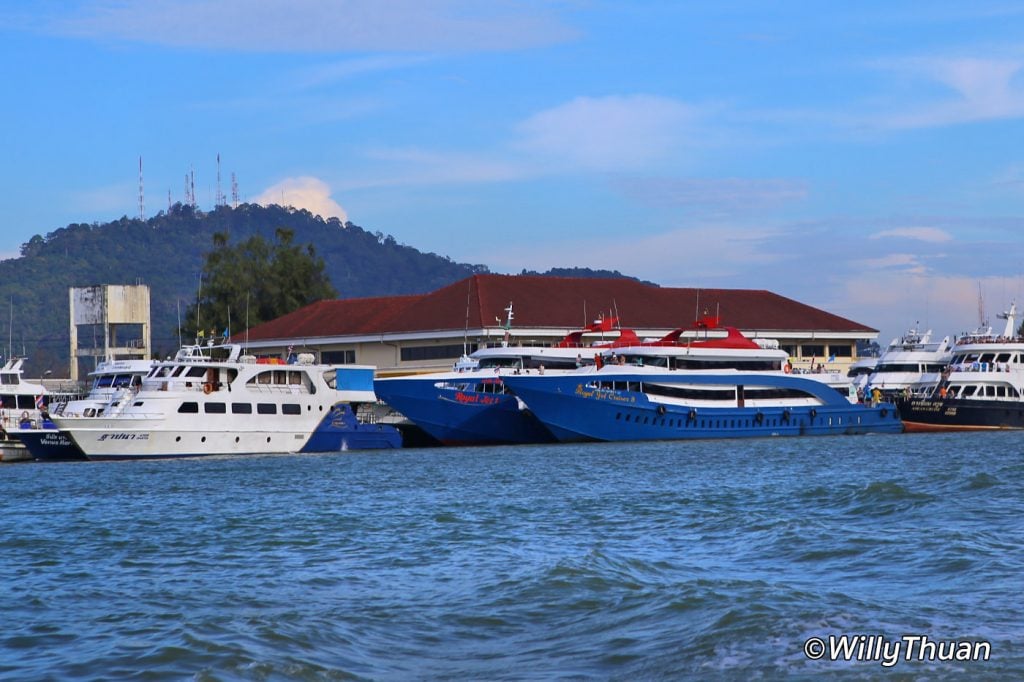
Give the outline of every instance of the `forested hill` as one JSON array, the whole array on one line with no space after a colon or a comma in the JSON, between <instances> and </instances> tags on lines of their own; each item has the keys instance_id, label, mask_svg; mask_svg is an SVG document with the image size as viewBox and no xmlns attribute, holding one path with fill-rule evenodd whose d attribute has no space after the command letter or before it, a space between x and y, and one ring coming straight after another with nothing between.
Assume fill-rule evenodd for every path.
<instances>
[{"instance_id":1,"label":"forested hill","mask_svg":"<svg viewBox=\"0 0 1024 682\"><path fill-rule=\"evenodd\" d=\"M172 353L177 342L178 307L183 312L195 299L205 256L213 247L213 234L226 232L232 245L256 234L275 244L278 227L294 231L294 244L312 244L325 263L328 276L342 298L427 292L488 268L453 262L448 258L396 243L394 238L330 218L326 220L303 209L247 204L202 212L180 204L145 221L126 218L104 224L72 224L43 236L36 235L21 247L22 257L0 261L0 302L7 304L0 319L6 318L0 343L5 357L11 344L15 355L27 354L26 375L31 376L52 368L54 375L66 375L69 331L68 287L102 284L147 284L151 289L152 335L155 349Z\"/></svg>"},{"instance_id":2,"label":"forested hill","mask_svg":"<svg viewBox=\"0 0 1024 682\"><path fill-rule=\"evenodd\" d=\"M429 292L475 273L488 272L487 266L457 263L446 257L398 244L392 237L331 218L326 220L303 209L247 204L202 212L180 204L145 221L126 218L103 224L72 224L43 236L36 235L21 247L21 257L0 261L0 302L10 308L1 312L1 354L27 355L26 376L39 376L48 369L56 376L66 376L68 364L69 314L68 287L104 284L147 284L151 290L153 348L164 355L176 350L178 317L195 300L206 253L212 250L214 233L227 233L231 245L258 234L274 244L279 227L293 231L295 244L312 244L335 288L343 298ZM616 272L575 269L575 276L622 276Z\"/></svg>"}]
</instances>

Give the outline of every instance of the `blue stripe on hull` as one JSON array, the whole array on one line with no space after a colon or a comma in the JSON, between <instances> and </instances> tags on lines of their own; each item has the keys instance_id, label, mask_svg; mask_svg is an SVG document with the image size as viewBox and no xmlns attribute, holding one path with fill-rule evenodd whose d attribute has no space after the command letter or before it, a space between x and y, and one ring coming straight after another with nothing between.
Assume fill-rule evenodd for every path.
<instances>
[{"instance_id":1,"label":"blue stripe on hull","mask_svg":"<svg viewBox=\"0 0 1024 682\"><path fill-rule=\"evenodd\" d=\"M521 444L554 442L554 437L533 415L520 409L516 397L505 394L480 394L439 389L430 380L416 379L402 380L390 379L376 382L374 388L378 397L440 442L447 444ZM467 397L463 402L455 399L456 393ZM485 398L492 402L482 402Z\"/></svg>"}]
</instances>

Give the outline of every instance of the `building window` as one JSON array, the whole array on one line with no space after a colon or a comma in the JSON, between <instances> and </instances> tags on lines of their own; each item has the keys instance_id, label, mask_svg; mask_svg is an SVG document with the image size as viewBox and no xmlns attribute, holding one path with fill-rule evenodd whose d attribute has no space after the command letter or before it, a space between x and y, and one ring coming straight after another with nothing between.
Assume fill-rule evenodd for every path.
<instances>
[{"instance_id":1,"label":"building window","mask_svg":"<svg viewBox=\"0 0 1024 682\"><path fill-rule=\"evenodd\" d=\"M353 364L356 362L354 350L334 350L330 351L321 351L321 363L326 364L334 365Z\"/></svg>"},{"instance_id":2,"label":"building window","mask_svg":"<svg viewBox=\"0 0 1024 682\"><path fill-rule=\"evenodd\" d=\"M817 344L803 344L801 347L801 357L806 359L813 358L823 358L825 355L825 346Z\"/></svg>"},{"instance_id":3,"label":"building window","mask_svg":"<svg viewBox=\"0 0 1024 682\"><path fill-rule=\"evenodd\" d=\"M401 361L407 361L433 360L457 358L462 356L464 348L462 344L421 346L401 348Z\"/></svg>"},{"instance_id":4,"label":"building window","mask_svg":"<svg viewBox=\"0 0 1024 682\"><path fill-rule=\"evenodd\" d=\"M831 355L837 357L841 357L845 358L852 357L852 347L849 345L833 345L829 344L829 350Z\"/></svg>"}]
</instances>

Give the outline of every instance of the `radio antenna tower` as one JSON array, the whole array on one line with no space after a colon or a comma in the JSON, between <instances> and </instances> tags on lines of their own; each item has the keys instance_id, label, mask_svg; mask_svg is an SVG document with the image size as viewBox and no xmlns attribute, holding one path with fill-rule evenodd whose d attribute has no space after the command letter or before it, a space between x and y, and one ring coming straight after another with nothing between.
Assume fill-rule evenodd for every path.
<instances>
[{"instance_id":1,"label":"radio antenna tower","mask_svg":"<svg viewBox=\"0 0 1024 682\"><path fill-rule=\"evenodd\" d=\"M195 191L194 172L194 168L190 167L190 173L191 177L190 188L191 204L193 208L197 208L197 203Z\"/></svg>"},{"instance_id":2,"label":"radio antenna tower","mask_svg":"<svg viewBox=\"0 0 1024 682\"><path fill-rule=\"evenodd\" d=\"M170 189L168 189L168 213L170 213L172 209L173 204L172 203L172 194Z\"/></svg>"},{"instance_id":3,"label":"radio antenna tower","mask_svg":"<svg viewBox=\"0 0 1024 682\"><path fill-rule=\"evenodd\" d=\"M231 172L231 178L232 198L233 208L237 208L238 204L238 187L235 172Z\"/></svg>"},{"instance_id":4,"label":"radio antenna tower","mask_svg":"<svg viewBox=\"0 0 1024 682\"><path fill-rule=\"evenodd\" d=\"M190 197L189 182L189 176L186 172L184 179L184 198L183 205L191 206L192 202Z\"/></svg>"},{"instance_id":5,"label":"radio antenna tower","mask_svg":"<svg viewBox=\"0 0 1024 682\"><path fill-rule=\"evenodd\" d=\"M144 191L143 178L143 166L142 157L140 154L139 161L139 217L140 221L144 221L145 219Z\"/></svg>"},{"instance_id":6,"label":"radio antenna tower","mask_svg":"<svg viewBox=\"0 0 1024 682\"><path fill-rule=\"evenodd\" d=\"M221 176L220 155L218 152L217 157L217 166L216 189L215 206L220 206L226 203L221 190Z\"/></svg>"}]
</instances>

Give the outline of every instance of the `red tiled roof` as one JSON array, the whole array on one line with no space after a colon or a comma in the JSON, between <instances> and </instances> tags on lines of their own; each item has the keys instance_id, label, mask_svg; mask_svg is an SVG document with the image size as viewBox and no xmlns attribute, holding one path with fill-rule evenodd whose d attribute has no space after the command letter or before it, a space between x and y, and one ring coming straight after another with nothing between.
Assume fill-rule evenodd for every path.
<instances>
[{"instance_id":1,"label":"red tiled roof","mask_svg":"<svg viewBox=\"0 0 1024 682\"><path fill-rule=\"evenodd\" d=\"M513 328L576 329L592 321L600 314L617 315L623 328L666 329L691 326L699 315L720 315L722 324L750 330L779 330L876 333L872 328L765 290L723 289L661 288L626 279L578 278L514 275L478 274L427 294L320 301L249 330L249 340L258 340L380 334L465 329L469 297L469 328L495 327L505 323L505 309L511 301L514 306Z\"/></svg>"}]
</instances>

